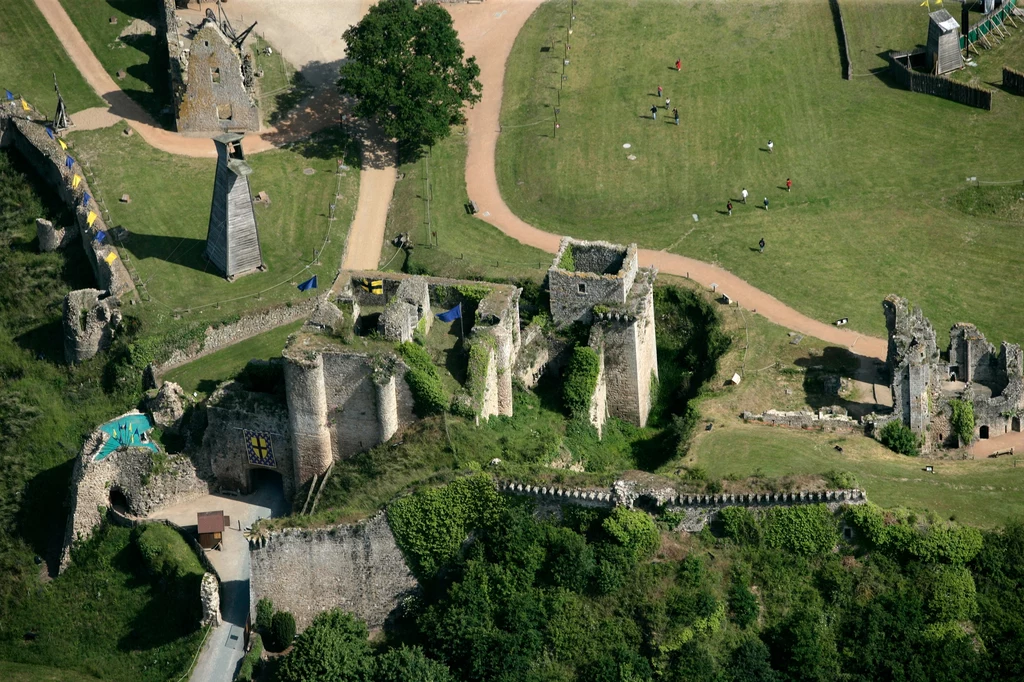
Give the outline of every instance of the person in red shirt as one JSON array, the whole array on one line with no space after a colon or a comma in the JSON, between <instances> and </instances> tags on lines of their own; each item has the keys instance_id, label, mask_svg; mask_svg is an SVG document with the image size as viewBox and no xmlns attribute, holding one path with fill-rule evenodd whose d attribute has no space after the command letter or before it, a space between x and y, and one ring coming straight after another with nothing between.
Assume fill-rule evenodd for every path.
<instances>
[{"instance_id":1,"label":"person in red shirt","mask_svg":"<svg viewBox=\"0 0 1024 682\"><path fill-rule=\"evenodd\" d=\"M677 59L675 65L677 72L681 71L681 60Z\"/></svg>"},{"instance_id":2,"label":"person in red shirt","mask_svg":"<svg viewBox=\"0 0 1024 682\"><path fill-rule=\"evenodd\" d=\"M792 183L791 179L787 178L786 182L787 192L791 192Z\"/></svg>"},{"instance_id":3,"label":"person in red shirt","mask_svg":"<svg viewBox=\"0 0 1024 682\"><path fill-rule=\"evenodd\" d=\"M733 206L731 201L727 201L727 207L728 215L731 216L732 214Z\"/></svg>"},{"instance_id":4,"label":"person in red shirt","mask_svg":"<svg viewBox=\"0 0 1024 682\"><path fill-rule=\"evenodd\" d=\"M663 93L663 89L662 86L658 85L657 90L658 98L661 98Z\"/></svg>"}]
</instances>

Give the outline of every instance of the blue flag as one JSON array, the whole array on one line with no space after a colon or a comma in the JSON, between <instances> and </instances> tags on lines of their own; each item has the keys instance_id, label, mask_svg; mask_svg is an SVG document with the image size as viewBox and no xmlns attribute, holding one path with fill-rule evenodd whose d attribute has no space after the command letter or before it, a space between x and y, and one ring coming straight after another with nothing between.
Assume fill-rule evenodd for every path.
<instances>
[{"instance_id":1,"label":"blue flag","mask_svg":"<svg viewBox=\"0 0 1024 682\"><path fill-rule=\"evenodd\" d=\"M14 99L14 95L11 91L7 90L5 90L6 96L7 101L11 101Z\"/></svg>"},{"instance_id":2,"label":"blue flag","mask_svg":"<svg viewBox=\"0 0 1024 682\"><path fill-rule=\"evenodd\" d=\"M47 127L46 126L45 130L47 134L50 139L54 139L54 134L51 128Z\"/></svg>"},{"instance_id":3,"label":"blue flag","mask_svg":"<svg viewBox=\"0 0 1024 682\"><path fill-rule=\"evenodd\" d=\"M301 291L305 291L317 288L317 277L315 274L313 277L297 285L297 288Z\"/></svg>"},{"instance_id":4,"label":"blue flag","mask_svg":"<svg viewBox=\"0 0 1024 682\"><path fill-rule=\"evenodd\" d=\"M72 157L68 156L66 158L65 164L68 169L72 169L74 164L74 161Z\"/></svg>"},{"instance_id":5,"label":"blue flag","mask_svg":"<svg viewBox=\"0 0 1024 682\"><path fill-rule=\"evenodd\" d=\"M443 322L451 322L462 317L461 302L457 306L443 313L437 314L436 318Z\"/></svg>"},{"instance_id":6,"label":"blue flag","mask_svg":"<svg viewBox=\"0 0 1024 682\"><path fill-rule=\"evenodd\" d=\"M82 204L84 207L88 207L89 202L91 198L91 196L88 192L84 192L83 196L83 200Z\"/></svg>"},{"instance_id":7,"label":"blue flag","mask_svg":"<svg viewBox=\"0 0 1024 682\"><path fill-rule=\"evenodd\" d=\"M98 231L94 238L95 241L102 243L105 237L106 237L106 233L104 231L100 230L101 231Z\"/></svg>"}]
</instances>

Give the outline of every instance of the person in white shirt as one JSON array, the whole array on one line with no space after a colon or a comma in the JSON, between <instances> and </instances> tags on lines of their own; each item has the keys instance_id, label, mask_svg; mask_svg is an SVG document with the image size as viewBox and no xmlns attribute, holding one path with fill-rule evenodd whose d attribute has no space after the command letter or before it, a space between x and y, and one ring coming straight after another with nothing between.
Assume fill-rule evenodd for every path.
<instances>
[{"instance_id":1,"label":"person in white shirt","mask_svg":"<svg viewBox=\"0 0 1024 682\"><path fill-rule=\"evenodd\" d=\"M742 201L745 205L748 195L748 191L744 188L743 187L741 194Z\"/></svg>"},{"instance_id":2,"label":"person in white shirt","mask_svg":"<svg viewBox=\"0 0 1024 682\"><path fill-rule=\"evenodd\" d=\"M773 141L769 140L767 144L769 154L770 153L772 153L774 145Z\"/></svg>"}]
</instances>

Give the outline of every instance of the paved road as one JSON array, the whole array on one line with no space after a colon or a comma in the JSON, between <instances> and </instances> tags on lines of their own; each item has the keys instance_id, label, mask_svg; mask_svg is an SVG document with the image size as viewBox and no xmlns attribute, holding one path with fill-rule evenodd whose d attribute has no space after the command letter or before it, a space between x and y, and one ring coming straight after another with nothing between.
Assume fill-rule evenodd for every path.
<instances>
[{"instance_id":1,"label":"paved road","mask_svg":"<svg viewBox=\"0 0 1024 682\"><path fill-rule=\"evenodd\" d=\"M248 543L239 529L249 527L257 518L284 515L289 510L280 486L265 484L255 494L238 497L207 495L189 502L157 510L149 516L153 519L166 519L186 528L197 525L197 512L223 510L230 518L232 526L225 531L222 550L207 550L207 555L218 572L222 582L221 597L221 624L210 632L191 677L191 682L231 682L244 652L244 626L249 609L249 554Z\"/></svg>"},{"instance_id":2,"label":"paved road","mask_svg":"<svg viewBox=\"0 0 1024 682\"><path fill-rule=\"evenodd\" d=\"M557 252L560 236L543 231L523 221L511 211L502 199L495 172L495 150L500 128L499 121L505 65L515 39L523 25L542 0L489 0L482 4L448 6L468 55L475 55L481 70L483 100L468 111L468 150L465 177L468 194L480 207L478 217L520 242L550 253ZM687 277L705 286L717 284L719 290L748 309L786 328L855 350L860 355L884 359L887 345L885 340L832 326L809 318L722 268L697 260L662 251L640 250L640 265L655 266L663 273Z\"/></svg>"}]
</instances>

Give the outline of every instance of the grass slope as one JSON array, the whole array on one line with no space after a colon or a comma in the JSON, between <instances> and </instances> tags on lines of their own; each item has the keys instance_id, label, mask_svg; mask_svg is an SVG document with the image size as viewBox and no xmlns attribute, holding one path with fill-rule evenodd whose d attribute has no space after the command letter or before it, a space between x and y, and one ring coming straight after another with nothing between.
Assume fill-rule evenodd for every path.
<instances>
[{"instance_id":1,"label":"grass slope","mask_svg":"<svg viewBox=\"0 0 1024 682\"><path fill-rule=\"evenodd\" d=\"M38 9L32 0L3 0L3 20L0 24L0 87L26 99L51 117L56 101L53 85L53 74L56 73L66 103L70 112L103 105L102 101L82 78Z\"/></svg>"},{"instance_id":2,"label":"grass slope","mask_svg":"<svg viewBox=\"0 0 1024 682\"><path fill-rule=\"evenodd\" d=\"M254 171L249 177L252 194L266 190L272 203L255 207L266 272L251 274L229 283L203 259L216 161L172 156L151 148L137 136L123 137L120 125L107 129L73 134L77 159L86 166L94 189L111 212L111 225L123 225L132 234L122 249L154 301L144 305L143 315L151 318L183 313L186 320L215 321L250 309L308 297L292 285L317 274L321 288L330 285L338 268L345 235L358 194L357 170L349 170L340 183L341 198L335 198L338 182L335 145L328 142L304 152L315 156L308 158L294 151L276 150L247 158ZM328 230L329 204L337 203L336 219L330 226L330 240L317 261L310 268L314 249L320 249ZM117 200L123 193L132 196L130 205ZM306 168L315 169L312 175L304 174Z\"/></svg>"},{"instance_id":3,"label":"grass slope","mask_svg":"<svg viewBox=\"0 0 1024 682\"><path fill-rule=\"evenodd\" d=\"M163 380L179 383L187 395L198 391L201 399L214 390L218 384L237 375L251 359L269 359L281 356L281 352L289 335L300 328L304 322L299 321L263 333L219 351L200 358L173 370L164 375Z\"/></svg>"},{"instance_id":4,"label":"grass slope","mask_svg":"<svg viewBox=\"0 0 1024 682\"><path fill-rule=\"evenodd\" d=\"M413 271L424 271L434 275L472 278L477 277L516 277L525 275L538 279L543 277L551 259L548 254L521 244L466 212L465 205L468 201L465 184L466 138L457 127L450 137L437 144L428 155L419 161L402 166L403 180L396 184L393 202L388 214L387 240L407 231L416 246L407 266L403 255L395 255L393 247L385 245L383 258L389 270L407 269ZM431 231L436 232L436 246L431 236ZM428 223L428 203L424 197L430 197Z\"/></svg>"},{"instance_id":5,"label":"grass slope","mask_svg":"<svg viewBox=\"0 0 1024 682\"><path fill-rule=\"evenodd\" d=\"M993 180L1020 179L1024 137L1009 134L1024 114L1024 99L999 92L991 113L898 89L867 71L883 64L876 53L913 47L927 38L925 8L856 0L842 2L857 79L842 81L836 37L827 3L769 1L714 4L688 2L593 2L577 7L568 77L560 94L559 138L551 138L550 123L558 95L568 11L566 0L553 0L537 9L519 36L508 63L497 162L498 177L506 201L523 219L552 232L638 243L718 263L802 311L825 321L848 317L853 328L879 335L885 332L880 300L896 291L920 303L940 331L962 318L975 322L992 338L1020 341L1024 312L1005 305L1005 283L1024 275L1024 258L1014 246L1021 223L964 216L947 202L971 175ZM663 107L656 122L648 117L659 83L681 112L681 126L675 127ZM738 205L731 218L723 215L727 199L736 199L745 186L754 204ZM751 253L762 236L769 245L764 257ZM772 200L769 213L758 207L764 195ZM795 182L792 194L783 191L787 176ZM776 143L773 155L764 150L769 137ZM677 57L685 64L680 74L672 68Z\"/></svg>"},{"instance_id":6,"label":"grass slope","mask_svg":"<svg viewBox=\"0 0 1024 682\"><path fill-rule=\"evenodd\" d=\"M93 53L122 90L164 126L173 126L173 115L169 109L171 98L168 70L169 62L165 40L161 37L160 24L161 0L60 0L63 6ZM119 35L139 18L156 27L156 35L131 35L119 40ZM122 70L126 72L126 77L118 82L116 73ZM117 18L117 24L109 23L112 16Z\"/></svg>"},{"instance_id":7,"label":"grass slope","mask_svg":"<svg viewBox=\"0 0 1024 682\"><path fill-rule=\"evenodd\" d=\"M47 666L23 664L4 661L0 661L0 677L10 682L91 682L99 679L92 676L85 675L77 671L71 671Z\"/></svg>"}]
</instances>

